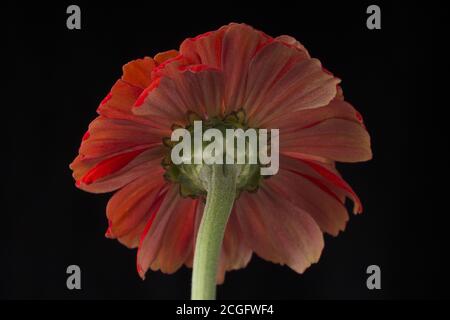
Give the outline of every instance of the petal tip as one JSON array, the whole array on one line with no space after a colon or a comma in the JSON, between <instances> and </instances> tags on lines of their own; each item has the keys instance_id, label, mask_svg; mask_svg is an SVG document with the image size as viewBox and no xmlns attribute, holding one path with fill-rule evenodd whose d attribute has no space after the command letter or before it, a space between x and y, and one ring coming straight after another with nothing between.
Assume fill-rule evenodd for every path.
<instances>
[{"instance_id":1,"label":"petal tip","mask_svg":"<svg viewBox=\"0 0 450 320\"><path fill-rule=\"evenodd\" d=\"M139 277L143 280L145 280L145 276L146 272L142 267L138 261L136 265L137 266L137 270Z\"/></svg>"}]
</instances>

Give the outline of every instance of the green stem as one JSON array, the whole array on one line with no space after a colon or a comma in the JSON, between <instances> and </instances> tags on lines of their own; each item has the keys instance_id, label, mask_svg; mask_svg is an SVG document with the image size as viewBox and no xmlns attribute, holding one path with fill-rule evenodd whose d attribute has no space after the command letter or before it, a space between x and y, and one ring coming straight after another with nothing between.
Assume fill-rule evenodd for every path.
<instances>
[{"instance_id":1,"label":"green stem","mask_svg":"<svg viewBox=\"0 0 450 320\"><path fill-rule=\"evenodd\" d=\"M206 204L196 240L193 265L192 286L191 296L192 300L210 300L215 299L216 293L216 279L220 254L226 225L232 209L236 193L236 188L237 170L235 165L212 165L208 167L207 182L207 199Z\"/></svg>"}]
</instances>

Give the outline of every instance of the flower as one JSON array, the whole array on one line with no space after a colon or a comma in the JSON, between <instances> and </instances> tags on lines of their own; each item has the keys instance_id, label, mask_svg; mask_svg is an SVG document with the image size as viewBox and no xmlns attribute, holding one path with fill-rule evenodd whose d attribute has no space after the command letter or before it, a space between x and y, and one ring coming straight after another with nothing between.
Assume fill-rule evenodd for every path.
<instances>
[{"instance_id":1,"label":"flower","mask_svg":"<svg viewBox=\"0 0 450 320\"><path fill-rule=\"evenodd\" d=\"M109 201L106 210L109 226L105 236L116 239L129 248L137 248L137 269L142 278L149 269L172 273L184 265L192 267L194 245L204 206L205 192L196 185L188 169L173 165L168 157L171 145L167 139L175 128L191 126L194 119L201 119L207 123L213 119L229 125L243 125L249 128L280 128L280 168L277 174L267 179L257 176L243 180L225 231L216 281L222 282L226 271L246 267L254 251L259 256L274 263L285 264L300 274L319 259L324 245L323 232L335 236L345 229L348 215L344 202L347 197L354 202L354 213L362 212L362 205L354 191L341 177L335 167L335 162L356 162L371 159L370 139L359 113L344 99L339 79L321 66L297 40L289 36L271 37L244 24L233 23L182 42L179 51L173 50L130 62L123 67L123 74L97 108L99 116L93 120L82 140L78 155L70 165L78 188L93 193L115 192Z\"/></svg>"}]
</instances>

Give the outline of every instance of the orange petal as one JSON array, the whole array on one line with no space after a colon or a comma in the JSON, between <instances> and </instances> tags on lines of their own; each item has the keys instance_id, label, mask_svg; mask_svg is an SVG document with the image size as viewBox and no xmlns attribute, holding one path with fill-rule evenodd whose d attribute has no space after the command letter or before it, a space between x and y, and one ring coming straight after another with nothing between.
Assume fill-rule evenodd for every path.
<instances>
[{"instance_id":1,"label":"orange petal","mask_svg":"<svg viewBox=\"0 0 450 320\"><path fill-rule=\"evenodd\" d=\"M159 65L170 59L175 58L179 54L177 50L167 50L169 51L162 52L155 55L154 60L157 64L158 65Z\"/></svg>"},{"instance_id":2,"label":"orange petal","mask_svg":"<svg viewBox=\"0 0 450 320\"><path fill-rule=\"evenodd\" d=\"M150 57L144 57L146 58L134 60L128 63L123 66L123 73L122 80L134 86L138 87L142 89L146 88L151 82L151 73L155 66L155 62Z\"/></svg>"},{"instance_id":3,"label":"orange petal","mask_svg":"<svg viewBox=\"0 0 450 320\"><path fill-rule=\"evenodd\" d=\"M101 114L104 111L111 109L124 112L125 113L129 113L134 103L139 95L141 94L142 90L141 88L134 86L122 80L118 80L112 88L110 93L103 99L97 111Z\"/></svg>"},{"instance_id":4,"label":"orange petal","mask_svg":"<svg viewBox=\"0 0 450 320\"><path fill-rule=\"evenodd\" d=\"M113 119L128 120L161 130L170 130L170 124L167 128L150 118L143 116L138 117L132 113L132 108L138 98L142 93L143 89L121 79L115 83L110 92L103 100L97 109L97 112L101 115Z\"/></svg>"}]
</instances>

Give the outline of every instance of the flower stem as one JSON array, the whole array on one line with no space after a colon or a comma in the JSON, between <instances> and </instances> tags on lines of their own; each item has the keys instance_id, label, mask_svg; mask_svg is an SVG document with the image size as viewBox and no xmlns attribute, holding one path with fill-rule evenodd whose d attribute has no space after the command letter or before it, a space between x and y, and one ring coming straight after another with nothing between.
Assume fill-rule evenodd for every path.
<instances>
[{"instance_id":1,"label":"flower stem","mask_svg":"<svg viewBox=\"0 0 450 320\"><path fill-rule=\"evenodd\" d=\"M235 165L219 165L215 164L208 167L207 182L207 199L196 241L193 265L192 286L191 296L192 300L211 300L215 299L216 293L216 279L220 254L225 230L233 205L235 199L236 191L237 169Z\"/></svg>"}]
</instances>

